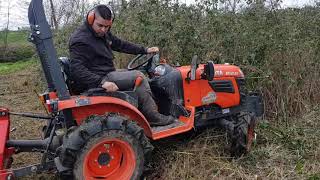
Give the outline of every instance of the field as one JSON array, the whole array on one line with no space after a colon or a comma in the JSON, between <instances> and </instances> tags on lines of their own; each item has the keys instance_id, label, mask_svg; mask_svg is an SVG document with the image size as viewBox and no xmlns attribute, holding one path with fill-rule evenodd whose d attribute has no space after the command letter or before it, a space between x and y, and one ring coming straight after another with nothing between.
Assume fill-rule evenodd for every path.
<instances>
[{"instance_id":1,"label":"field","mask_svg":"<svg viewBox=\"0 0 320 180\"><path fill-rule=\"evenodd\" d=\"M155 149L152 161L147 169L146 174L147 179L241 179L308 179L313 180L320 179L320 106L314 106L309 108L307 113L301 117L297 118L291 118L286 121L279 119L272 119L264 118L260 123L257 129L258 136L253 149L251 153L238 159L233 159L229 157L225 132L214 129L206 130L184 134L157 142L153 142ZM0 64L0 106L8 107L11 111L18 112L28 112L45 113L44 109L37 99L37 94L43 91L43 81L39 70L40 64L33 60L29 60L24 63L12 64ZM11 139L32 139L41 137L41 131L42 123L38 121L12 116L11 119L11 128L17 129L9 135ZM14 167L25 165L38 162L40 157L38 154L26 153L15 155ZM54 179L54 174L42 174L31 177L23 178L26 179Z\"/></svg>"},{"instance_id":2,"label":"field","mask_svg":"<svg viewBox=\"0 0 320 180\"><path fill-rule=\"evenodd\" d=\"M11 45L26 45L30 44L27 40L29 33L28 31L9 31L7 35L8 37L8 39L7 43ZM6 36L5 31L0 31L0 38L4 40L5 34ZM2 46L4 45L4 41L0 41L0 46Z\"/></svg>"}]
</instances>

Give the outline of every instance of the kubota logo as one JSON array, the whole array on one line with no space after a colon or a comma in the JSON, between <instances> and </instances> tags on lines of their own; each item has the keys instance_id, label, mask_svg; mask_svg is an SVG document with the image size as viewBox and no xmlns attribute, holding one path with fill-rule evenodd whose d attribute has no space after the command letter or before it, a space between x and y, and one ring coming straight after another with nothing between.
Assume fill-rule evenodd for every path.
<instances>
[{"instance_id":1,"label":"kubota logo","mask_svg":"<svg viewBox=\"0 0 320 180\"><path fill-rule=\"evenodd\" d=\"M218 77L223 76L223 71L219 70L218 70L216 71L215 72L215 77Z\"/></svg>"}]
</instances>

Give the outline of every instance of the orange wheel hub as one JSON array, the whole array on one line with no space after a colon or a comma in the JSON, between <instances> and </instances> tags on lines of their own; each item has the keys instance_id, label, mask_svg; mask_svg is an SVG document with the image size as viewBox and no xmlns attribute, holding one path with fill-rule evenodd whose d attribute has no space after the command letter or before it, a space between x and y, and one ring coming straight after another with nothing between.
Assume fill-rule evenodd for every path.
<instances>
[{"instance_id":1,"label":"orange wheel hub","mask_svg":"<svg viewBox=\"0 0 320 180\"><path fill-rule=\"evenodd\" d=\"M84 161L83 168L84 175L85 179L91 179L98 178L123 180L128 179L132 176L135 169L136 163L135 159L136 159L134 151L130 145L130 144L122 140L118 139L112 139L106 138L99 143L95 145L88 151Z\"/></svg>"}]
</instances>

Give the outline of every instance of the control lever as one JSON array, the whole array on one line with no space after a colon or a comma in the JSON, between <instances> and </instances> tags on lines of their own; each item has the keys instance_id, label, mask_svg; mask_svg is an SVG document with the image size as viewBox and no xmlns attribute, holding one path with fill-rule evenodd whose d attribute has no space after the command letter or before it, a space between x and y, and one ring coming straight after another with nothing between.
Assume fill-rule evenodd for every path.
<instances>
[{"instance_id":1,"label":"control lever","mask_svg":"<svg viewBox=\"0 0 320 180\"><path fill-rule=\"evenodd\" d=\"M141 84L144 79L142 78L144 77L138 76L135 81L135 85L133 91L137 91L136 90Z\"/></svg>"}]
</instances>

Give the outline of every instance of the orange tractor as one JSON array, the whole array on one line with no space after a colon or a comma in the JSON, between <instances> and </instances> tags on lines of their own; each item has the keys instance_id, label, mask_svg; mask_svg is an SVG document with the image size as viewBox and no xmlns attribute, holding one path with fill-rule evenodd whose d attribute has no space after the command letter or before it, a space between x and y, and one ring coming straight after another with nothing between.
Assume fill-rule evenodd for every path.
<instances>
[{"instance_id":1,"label":"orange tractor","mask_svg":"<svg viewBox=\"0 0 320 180\"><path fill-rule=\"evenodd\" d=\"M107 92L100 88L93 89L79 94L74 93L72 86L73 81L68 77L68 59L62 58L58 61L52 39L51 31L45 17L42 0L32 0L29 7L29 20L32 33L30 39L36 46L48 86L48 91L39 96L51 115L41 115L29 113L14 113L5 108L0 108L0 179L11 179L29 174L52 170L56 172L63 179L114 179L121 180L141 178L145 163L152 153L153 147L150 142L189 131L201 127L208 127L215 125L226 129L231 145L231 156L240 156L249 151L255 135L254 130L257 118L263 114L263 105L261 97L256 93L250 93L245 90L244 75L237 66L226 64L215 64L210 61L205 64L199 64L196 55L189 66L174 67L159 60L159 55L139 55L128 63L128 70L138 69L146 73L159 110L162 114L175 116L178 120L171 125L151 127L142 113L138 110L135 89L139 84L139 77L130 91ZM48 122L43 131L45 138L37 140L9 140L10 115L17 115L32 118L43 119ZM42 152L41 163L15 169L10 169L13 155L22 152L36 152Z\"/></svg>"}]
</instances>

